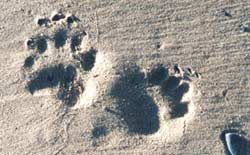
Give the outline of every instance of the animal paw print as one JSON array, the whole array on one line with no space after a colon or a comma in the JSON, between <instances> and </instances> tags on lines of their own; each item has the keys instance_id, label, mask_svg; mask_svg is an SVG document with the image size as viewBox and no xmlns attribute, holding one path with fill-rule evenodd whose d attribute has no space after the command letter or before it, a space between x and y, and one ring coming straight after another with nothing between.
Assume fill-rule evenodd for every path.
<instances>
[{"instance_id":1,"label":"animal paw print","mask_svg":"<svg viewBox=\"0 0 250 155\"><path fill-rule=\"evenodd\" d=\"M82 75L86 74L91 71L95 64L97 50L91 46L88 38L88 34L82 28L78 26L80 20L73 15L65 15L60 12L53 12L50 18L38 18L35 23L40 27L47 27L42 32L35 35L26 40L25 43L26 48L31 54L25 59L23 67L26 75L28 75L29 79L25 88L32 94L40 90L48 88L58 88L57 97L66 105L71 107L75 105L79 100L80 95L84 92L84 78Z\"/></svg>"},{"instance_id":2,"label":"animal paw print","mask_svg":"<svg viewBox=\"0 0 250 155\"><path fill-rule=\"evenodd\" d=\"M200 74L194 71L190 68L189 67L184 70L177 65L172 66L167 69L164 67L160 65L146 72L148 79L149 84L152 86L156 85L160 86L160 92L167 102L167 108L166 112L164 116L166 120L176 118L184 117L189 111L188 107L193 97L193 83L192 79L195 78L200 78Z\"/></svg>"},{"instance_id":3,"label":"animal paw print","mask_svg":"<svg viewBox=\"0 0 250 155\"><path fill-rule=\"evenodd\" d=\"M137 66L130 67L124 71L118 76L120 76L113 86L111 92L111 96L116 99L115 105L116 106L104 109L108 112L117 115L122 122L129 133L143 135L147 135L155 133L160 129L163 119L166 123L171 119L184 118L186 114L190 113L189 105L192 101L193 95L193 86L192 77L201 76L190 68L188 68L184 71L176 65L173 67L165 67L161 65L157 65L156 67L149 68L143 71ZM164 105L160 105L158 99L154 96L160 96L165 100ZM165 112L162 120L160 114L160 113ZM152 90L153 94L148 90ZM166 109L165 111L162 109Z\"/></svg>"}]
</instances>

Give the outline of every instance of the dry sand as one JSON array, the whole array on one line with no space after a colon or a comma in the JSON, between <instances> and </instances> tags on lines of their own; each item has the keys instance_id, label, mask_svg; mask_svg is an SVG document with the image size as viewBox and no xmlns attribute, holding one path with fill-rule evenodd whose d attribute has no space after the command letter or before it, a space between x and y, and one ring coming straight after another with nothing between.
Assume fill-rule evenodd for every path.
<instances>
[{"instance_id":1,"label":"dry sand","mask_svg":"<svg viewBox=\"0 0 250 155\"><path fill-rule=\"evenodd\" d=\"M250 24L250 0L206 0L196 1L192 0L174 1L161 0L149 1L107 1L37 0L30 1L18 0L1 0L0 49L0 127L0 155L35 155L116 154L196 155L217 155L226 154L220 136L224 130L233 129L250 133L249 79L250 61Z\"/></svg>"}]
</instances>

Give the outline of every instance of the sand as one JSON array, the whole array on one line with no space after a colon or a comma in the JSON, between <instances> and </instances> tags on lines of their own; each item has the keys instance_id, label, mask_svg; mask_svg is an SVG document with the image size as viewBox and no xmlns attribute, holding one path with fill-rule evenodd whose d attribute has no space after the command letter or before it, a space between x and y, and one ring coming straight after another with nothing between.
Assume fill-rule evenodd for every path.
<instances>
[{"instance_id":1,"label":"sand","mask_svg":"<svg viewBox=\"0 0 250 155\"><path fill-rule=\"evenodd\" d=\"M107 1L37 0L31 1L9 0L2 0L0 4L1 8L0 43L0 127L0 154L7 155L62 155L89 154L93 155L106 154L118 154L195 155L217 155L226 154L225 145L219 136L226 130L235 130L243 133L249 138L249 79L250 61L249 57L250 13L250 2L246 0L236 1L230 0L210 1L196 1L192 0L178 1L165 1L161 0L149 1Z\"/></svg>"}]
</instances>

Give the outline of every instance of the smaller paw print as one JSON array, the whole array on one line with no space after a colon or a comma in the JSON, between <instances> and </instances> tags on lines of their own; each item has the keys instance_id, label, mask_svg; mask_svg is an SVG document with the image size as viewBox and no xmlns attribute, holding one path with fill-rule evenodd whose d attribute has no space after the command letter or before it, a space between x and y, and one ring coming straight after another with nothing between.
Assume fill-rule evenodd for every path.
<instances>
[{"instance_id":1,"label":"smaller paw print","mask_svg":"<svg viewBox=\"0 0 250 155\"><path fill-rule=\"evenodd\" d=\"M76 26L80 20L73 15L65 15L60 12L53 12L50 18L40 18L36 19L37 26L46 27L46 29L42 29L41 32L31 37L25 41L25 45L30 54L24 61L23 67L26 75L29 77L27 82L26 89L32 94L40 90L48 88L58 88L57 97L66 105L72 107L79 101L79 98L85 89L84 84L85 75L92 70L95 65L97 50L91 46L88 34L80 27L74 27L74 23Z\"/></svg>"}]
</instances>

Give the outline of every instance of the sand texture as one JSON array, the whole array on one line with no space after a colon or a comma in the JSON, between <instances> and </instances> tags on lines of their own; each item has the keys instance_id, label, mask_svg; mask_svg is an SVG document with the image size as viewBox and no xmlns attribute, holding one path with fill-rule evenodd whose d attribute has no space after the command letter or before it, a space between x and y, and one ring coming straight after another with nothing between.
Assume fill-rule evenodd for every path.
<instances>
[{"instance_id":1,"label":"sand texture","mask_svg":"<svg viewBox=\"0 0 250 155\"><path fill-rule=\"evenodd\" d=\"M181 1L165 0L144 1L138 0L104 1L60 0L0 0L0 7L0 121L0 155L121 155L218 155L229 154L225 147L233 142L231 138L236 135L223 133L226 129L244 133L246 146L250 145L248 139L250 132L250 35L250 0L185 0Z\"/></svg>"}]
</instances>

